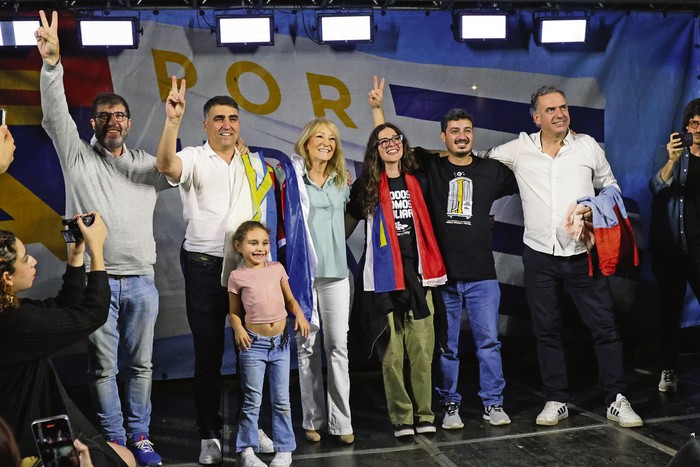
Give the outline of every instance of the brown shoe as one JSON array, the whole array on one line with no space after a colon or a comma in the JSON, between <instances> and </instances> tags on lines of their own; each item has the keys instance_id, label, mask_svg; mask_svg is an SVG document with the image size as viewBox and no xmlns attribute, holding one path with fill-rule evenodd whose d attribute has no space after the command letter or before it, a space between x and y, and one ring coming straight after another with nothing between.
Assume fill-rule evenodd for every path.
<instances>
[{"instance_id":1,"label":"brown shoe","mask_svg":"<svg viewBox=\"0 0 700 467\"><path fill-rule=\"evenodd\" d=\"M305 433L306 440L310 442L319 442L321 439L320 433L318 431L314 430L306 430Z\"/></svg>"},{"instance_id":2,"label":"brown shoe","mask_svg":"<svg viewBox=\"0 0 700 467\"><path fill-rule=\"evenodd\" d=\"M340 435L337 438L339 443L342 444L350 444L354 443L355 437L354 439L354 434L350 433L352 434Z\"/></svg>"}]
</instances>

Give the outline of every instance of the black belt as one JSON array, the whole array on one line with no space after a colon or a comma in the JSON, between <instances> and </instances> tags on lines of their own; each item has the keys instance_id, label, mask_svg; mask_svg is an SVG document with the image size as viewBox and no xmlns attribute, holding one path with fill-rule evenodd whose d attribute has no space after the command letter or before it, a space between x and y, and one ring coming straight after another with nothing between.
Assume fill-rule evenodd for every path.
<instances>
[{"instance_id":1,"label":"black belt","mask_svg":"<svg viewBox=\"0 0 700 467\"><path fill-rule=\"evenodd\" d=\"M222 264L224 258L211 255L204 253L196 252L192 252L184 250L187 257L194 260L202 262L208 262L216 264Z\"/></svg>"}]
</instances>

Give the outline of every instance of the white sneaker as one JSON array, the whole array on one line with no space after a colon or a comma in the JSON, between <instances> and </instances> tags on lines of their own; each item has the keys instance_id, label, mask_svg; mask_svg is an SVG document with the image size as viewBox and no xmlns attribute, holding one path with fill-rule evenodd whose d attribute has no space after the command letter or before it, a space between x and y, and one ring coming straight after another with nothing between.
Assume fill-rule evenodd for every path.
<instances>
[{"instance_id":1,"label":"white sneaker","mask_svg":"<svg viewBox=\"0 0 700 467\"><path fill-rule=\"evenodd\" d=\"M221 444L219 439L202 439L201 442L200 454L199 459L199 463L205 465L218 464L222 463L222 453Z\"/></svg>"},{"instance_id":2,"label":"white sneaker","mask_svg":"<svg viewBox=\"0 0 700 467\"><path fill-rule=\"evenodd\" d=\"M536 419L536 425L552 426L556 425L559 421L568 417L568 409L566 403L563 403L555 401L547 401L543 409Z\"/></svg>"},{"instance_id":3,"label":"white sneaker","mask_svg":"<svg viewBox=\"0 0 700 467\"><path fill-rule=\"evenodd\" d=\"M643 421L633 410L628 400L621 394L617 394L616 401L610 404L607 410L607 419L618 423L622 427L639 427L643 426Z\"/></svg>"},{"instance_id":4,"label":"white sneaker","mask_svg":"<svg viewBox=\"0 0 700 467\"><path fill-rule=\"evenodd\" d=\"M292 452L277 452L270 464L270 467L289 467L292 463Z\"/></svg>"},{"instance_id":5,"label":"white sneaker","mask_svg":"<svg viewBox=\"0 0 700 467\"><path fill-rule=\"evenodd\" d=\"M661 392L677 392L677 379L675 374L673 370L662 370L660 381L658 385L658 390Z\"/></svg>"},{"instance_id":6,"label":"white sneaker","mask_svg":"<svg viewBox=\"0 0 700 467\"><path fill-rule=\"evenodd\" d=\"M239 459L241 467L267 467L267 465L258 458L254 451L252 447L246 447L243 451L239 453ZM236 466L240 465L237 461Z\"/></svg>"},{"instance_id":7,"label":"white sneaker","mask_svg":"<svg viewBox=\"0 0 700 467\"><path fill-rule=\"evenodd\" d=\"M272 439L270 439L262 429L258 429L259 439L259 453L267 454L274 453L274 444Z\"/></svg>"}]
</instances>

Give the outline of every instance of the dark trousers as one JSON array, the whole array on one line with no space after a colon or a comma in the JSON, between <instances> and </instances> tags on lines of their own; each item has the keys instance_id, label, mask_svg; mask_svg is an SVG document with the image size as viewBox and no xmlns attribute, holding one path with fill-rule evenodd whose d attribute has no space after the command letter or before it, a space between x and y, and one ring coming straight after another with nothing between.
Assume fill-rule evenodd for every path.
<instances>
[{"instance_id":1,"label":"dark trousers","mask_svg":"<svg viewBox=\"0 0 700 467\"><path fill-rule=\"evenodd\" d=\"M678 370L679 331L686 291L686 284L690 285L696 297L700 297L700 248L689 248L689 253L685 254L667 251L654 247L652 251L652 269L657 281L657 292L661 311L660 318L660 336L662 369Z\"/></svg>"},{"instance_id":2,"label":"dark trousers","mask_svg":"<svg viewBox=\"0 0 700 467\"><path fill-rule=\"evenodd\" d=\"M569 402L566 362L561 337L561 295L565 290L569 293L583 321L592 333L598 365L600 383L605 392L606 404L613 402L617 394L624 392L623 347L615 321L613 302L608 280L597 271L595 277L589 277L588 258L586 254L569 257L559 257L538 252L526 246L523 255L525 288L538 349L538 356L542 381L548 401Z\"/></svg>"},{"instance_id":3,"label":"dark trousers","mask_svg":"<svg viewBox=\"0 0 700 467\"><path fill-rule=\"evenodd\" d=\"M219 414L221 393L221 368L224 348L225 326L229 307L227 289L221 286L222 258L200 253L188 252L181 248L181 265L185 282L186 306L188 322L193 336L195 359L195 366L193 386L193 392L197 414L197 424L201 439L220 438L221 434L222 420Z\"/></svg>"}]
</instances>

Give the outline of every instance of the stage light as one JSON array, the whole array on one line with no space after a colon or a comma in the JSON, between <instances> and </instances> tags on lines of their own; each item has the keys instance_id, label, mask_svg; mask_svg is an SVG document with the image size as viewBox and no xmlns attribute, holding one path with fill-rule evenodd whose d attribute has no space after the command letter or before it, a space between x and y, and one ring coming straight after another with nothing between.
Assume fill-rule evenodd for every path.
<instances>
[{"instance_id":1,"label":"stage light","mask_svg":"<svg viewBox=\"0 0 700 467\"><path fill-rule=\"evenodd\" d=\"M374 28L373 17L373 13L347 13L343 14L323 13L317 13L317 30L319 34L319 39L321 43L369 43L373 42L373 32Z\"/></svg>"},{"instance_id":2,"label":"stage light","mask_svg":"<svg viewBox=\"0 0 700 467\"><path fill-rule=\"evenodd\" d=\"M107 47L130 48L138 48L140 32L138 17L111 17L109 18L77 18L78 30L80 42L83 47Z\"/></svg>"},{"instance_id":3,"label":"stage light","mask_svg":"<svg viewBox=\"0 0 700 467\"><path fill-rule=\"evenodd\" d=\"M475 13L456 12L453 17L453 27L455 34L455 40L460 41L507 40L507 15L499 13Z\"/></svg>"},{"instance_id":4,"label":"stage light","mask_svg":"<svg viewBox=\"0 0 700 467\"><path fill-rule=\"evenodd\" d=\"M11 46L15 47L32 46L36 46L36 40L34 34L41 25L38 19L18 19L16 20L0 20L0 46Z\"/></svg>"},{"instance_id":5,"label":"stage light","mask_svg":"<svg viewBox=\"0 0 700 467\"><path fill-rule=\"evenodd\" d=\"M274 23L273 14L257 14L255 15L226 15L216 16L217 46L242 45L274 45Z\"/></svg>"},{"instance_id":6,"label":"stage light","mask_svg":"<svg viewBox=\"0 0 700 467\"><path fill-rule=\"evenodd\" d=\"M538 44L584 43L586 39L586 34L588 21L587 18L541 18L538 22L538 26L536 29Z\"/></svg>"}]
</instances>

